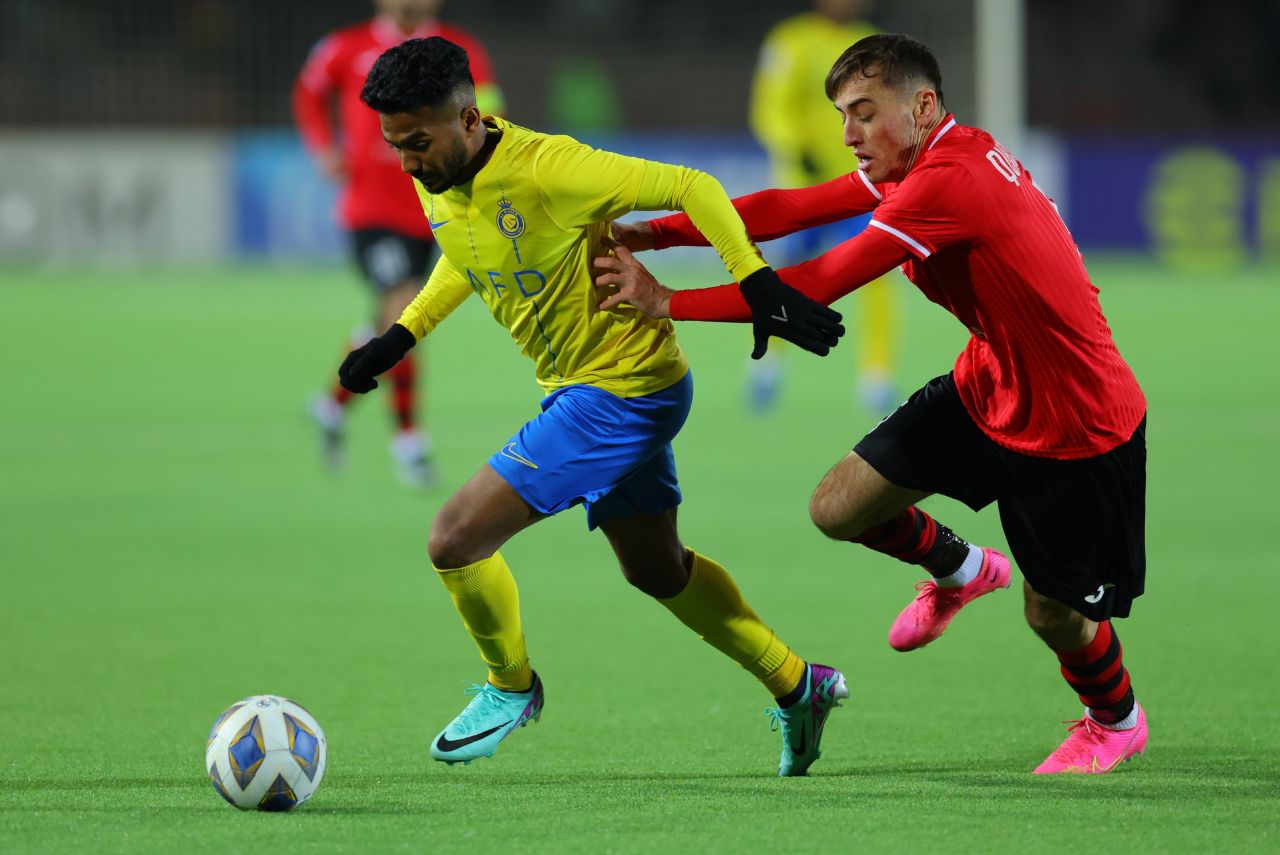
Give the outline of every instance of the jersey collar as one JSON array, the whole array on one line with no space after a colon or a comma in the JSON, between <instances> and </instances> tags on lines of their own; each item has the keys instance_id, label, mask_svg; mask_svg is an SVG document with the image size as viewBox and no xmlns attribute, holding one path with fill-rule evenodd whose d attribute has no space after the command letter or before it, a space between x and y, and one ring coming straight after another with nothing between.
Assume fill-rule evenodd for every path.
<instances>
[{"instance_id":1,"label":"jersey collar","mask_svg":"<svg viewBox=\"0 0 1280 855\"><path fill-rule=\"evenodd\" d=\"M939 140L956 126L957 123L952 113L948 113L944 118L942 123L930 133L930 135L926 142L925 151L932 150Z\"/></svg>"}]
</instances>

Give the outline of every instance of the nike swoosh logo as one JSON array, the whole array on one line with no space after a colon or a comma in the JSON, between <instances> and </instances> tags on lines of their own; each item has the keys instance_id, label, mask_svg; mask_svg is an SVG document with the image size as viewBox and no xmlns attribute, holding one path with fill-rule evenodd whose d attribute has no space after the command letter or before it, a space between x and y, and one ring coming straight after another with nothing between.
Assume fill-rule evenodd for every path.
<instances>
[{"instance_id":1,"label":"nike swoosh logo","mask_svg":"<svg viewBox=\"0 0 1280 855\"><path fill-rule=\"evenodd\" d=\"M791 749L794 755L802 755L805 753L807 746L807 734L801 733L801 739L798 746L792 744Z\"/></svg>"},{"instance_id":2,"label":"nike swoosh logo","mask_svg":"<svg viewBox=\"0 0 1280 855\"><path fill-rule=\"evenodd\" d=\"M457 740L449 740L442 734L437 742L437 748L443 752L448 752L456 750L488 737L494 733L511 724L511 720L502 724L485 731Z\"/></svg>"},{"instance_id":3,"label":"nike swoosh logo","mask_svg":"<svg viewBox=\"0 0 1280 855\"><path fill-rule=\"evenodd\" d=\"M514 451L516 443L512 442L500 451L501 455L510 459L514 460L535 470L539 468L534 462L520 455Z\"/></svg>"},{"instance_id":4,"label":"nike swoosh logo","mask_svg":"<svg viewBox=\"0 0 1280 855\"><path fill-rule=\"evenodd\" d=\"M432 222L429 216L428 221L430 227L433 231L437 229L451 221L449 220L444 220L437 222Z\"/></svg>"},{"instance_id":5,"label":"nike swoosh logo","mask_svg":"<svg viewBox=\"0 0 1280 855\"><path fill-rule=\"evenodd\" d=\"M785 306L781 306L779 310L781 315L776 314L770 316L774 319L782 322L786 322L789 320Z\"/></svg>"}]
</instances>

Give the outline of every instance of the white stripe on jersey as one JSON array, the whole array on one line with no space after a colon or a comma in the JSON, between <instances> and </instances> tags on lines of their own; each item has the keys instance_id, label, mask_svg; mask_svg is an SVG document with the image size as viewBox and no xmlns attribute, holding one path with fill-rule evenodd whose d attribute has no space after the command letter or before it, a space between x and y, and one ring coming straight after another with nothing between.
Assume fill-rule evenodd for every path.
<instances>
[{"instance_id":1,"label":"white stripe on jersey","mask_svg":"<svg viewBox=\"0 0 1280 855\"><path fill-rule=\"evenodd\" d=\"M873 218L868 225L878 228L895 236L916 250L924 258L928 258L932 253L923 245L903 232L893 227L883 223Z\"/></svg>"},{"instance_id":2,"label":"white stripe on jersey","mask_svg":"<svg viewBox=\"0 0 1280 855\"><path fill-rule=\"evenodd\" d=\"M871 194L879 201L883 201L883 197L863 171L860 169L856 171Z\"/></svg>"},{"instance_id":3,"label":"white stripe on jersey","mask_svg":"<svg viewBox=\"0 0 1280 855\"><path fill-rule=\"evenodd\" d=\"M934 138L928 147L928 150L931 150L941 137L945 135L950 129L956 125L956 120L953 118L944 125Z\"/></svg>"}]
</instances>

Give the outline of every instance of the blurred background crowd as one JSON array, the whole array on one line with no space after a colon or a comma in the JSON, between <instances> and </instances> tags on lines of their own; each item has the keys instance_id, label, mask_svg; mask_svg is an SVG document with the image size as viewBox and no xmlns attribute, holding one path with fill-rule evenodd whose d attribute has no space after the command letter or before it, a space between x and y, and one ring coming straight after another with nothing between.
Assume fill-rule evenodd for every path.
<instances>
[{"instance_id":1,"label":"blurred background crowd","mask_svg":"<svg viewBox=\"0 0 1280 855\"><path fill-rule=\"evenodd\" d=\"M0 117L3 126L104 125L271 127L288 122L288 84L317 38L370 12L361 0L116 0L6 0L0 7ZM731 130L743 127L753 63L764 35L777 21L810 7L806 0L699 0L453 0L442 9L443 18L479 36L489 49L515 118L532 126L580 129L585 126ZM1064 131L1159 131L1185 134L1211 127L1277 131L1280 127L1280 5L1268 0L1231 0L1210 4L1190 0L1034 0L1025 4L1027 118L1033 126ZM860 6L880 30L910 33L931 46L939 57L957 113L973 114L974 0L881 0Z\"/></svg>"},{"instance_id":2,"label":"blurred background crowd","mask_svg":"<svg viewBox=\"0 0 1280 855\"><path fill-rule=\"evenodd\" d=\"M753 102L769 39L786 21L821 10L875 30L906 32L929 44L942 64L947 105L961 121L989 128L1023 160L1058 203L1082 249L1146 253L1181 268L1223 270L1280 255L1280 5L1266 0L1224 0L1211 6L1186 0L844 0L759 2L652 0L387 0L415 4L473 35L487 49L508 118L536 129L566 132L615 150L704 168L738 194L787 178ZM338 260L346 250L333 211L336 188L301 145L290 109L290 90L312 47L330 31L372 18L376 5L366 0L118 0L5 0L0 15L0 262L54 262L85 258L107 264L256 259ZM840 130L816 91L819 119L771 124L834 141Z\"/></svg>"}]
</instances>

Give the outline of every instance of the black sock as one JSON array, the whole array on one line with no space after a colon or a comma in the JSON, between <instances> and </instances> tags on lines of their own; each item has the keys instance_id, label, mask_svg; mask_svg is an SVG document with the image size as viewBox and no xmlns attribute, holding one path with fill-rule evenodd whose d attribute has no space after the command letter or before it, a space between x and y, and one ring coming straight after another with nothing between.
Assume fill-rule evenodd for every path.
<instances>
[{"instance_id":1,"label":"black sock","mask_svg":"<svg viewBox=\"0 0 1280 855\"><path fill-rule=\"evenodd\" d=\"M782 709L786 709L792 706L798 702L803 698L808 687L809 679L809 669L807 663L803 675L796 688L786 695L775 699Z\"/></svg>"}]
</instances>

